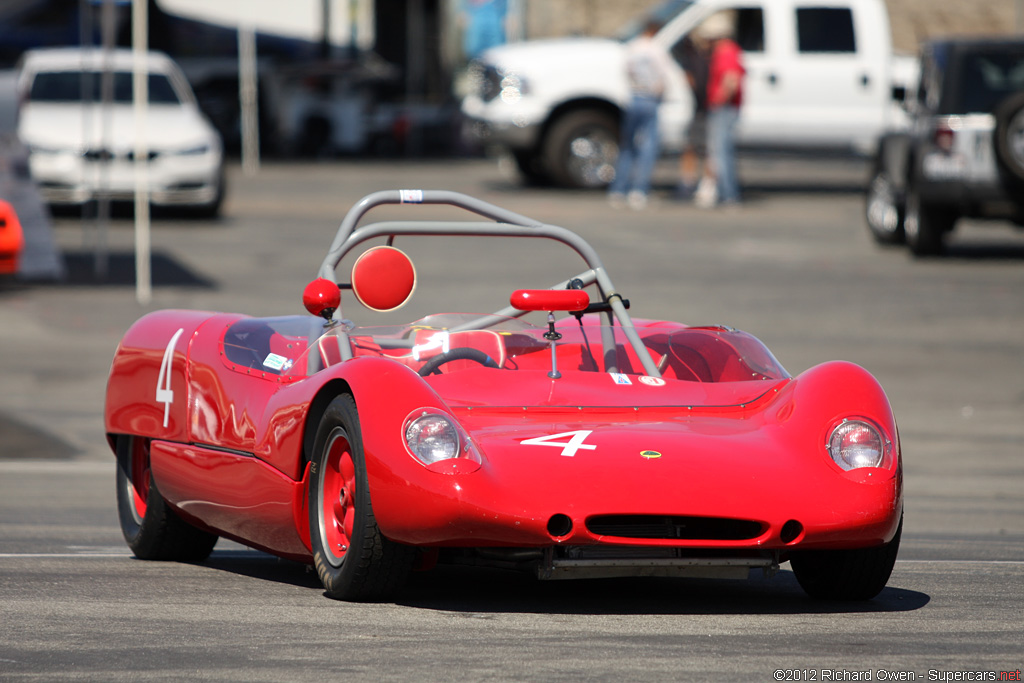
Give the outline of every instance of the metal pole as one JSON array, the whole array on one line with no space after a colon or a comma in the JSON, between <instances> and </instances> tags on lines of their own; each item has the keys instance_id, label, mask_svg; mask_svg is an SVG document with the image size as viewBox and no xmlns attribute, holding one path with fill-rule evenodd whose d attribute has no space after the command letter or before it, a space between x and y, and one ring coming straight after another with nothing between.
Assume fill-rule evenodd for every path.
<instances>
[{"instance_id":1,"label":"metal pole","mask_svg":"<svg viewBox=\"0 0 1024 683\"><path fill-rule=\"evenodd\" d=\"M239 90L241 117L242 151L242 168L246 176L253 176L258 172L260 164L258 97L258 86L255 32L250 24L240 24L238 30Z\"/></svg>"},{"instance_id":2,"label":"metal pole","mask_svg":"<svg viewBox=\"0 0 1024 683\"><path fill-rule=\"evenodd\" d=\"M101 26L103 53L103 72L101 76L101 129L99 143L99 176L96 222L96 240L94 258L94 273L97 279L105 279L108 274L109 251L107 244L107 235L110 217L110 167L113 161L111 146L111 128L112 124L111 111L113 96L114 75L111 70L112 52L114 47L115 21L115 9L114 0L104 0L102 5Z\"/></svg>"},{"instance_id":3,"label":"metal pole","mask_svg":"<svg viewBox=\"0 0 1024 683\"><path fill-rule=\"evenodd\" d=\"M150 219L148 164L149 147L146 132L148 101L148 66L146 61L148 49L148 13L147 0L132 0L133 105L135 131L134 151L135 199L135 235L136 297L139 304L145 305L150 302L152 295L151 270Z\"/></svg>"}]
</instances>

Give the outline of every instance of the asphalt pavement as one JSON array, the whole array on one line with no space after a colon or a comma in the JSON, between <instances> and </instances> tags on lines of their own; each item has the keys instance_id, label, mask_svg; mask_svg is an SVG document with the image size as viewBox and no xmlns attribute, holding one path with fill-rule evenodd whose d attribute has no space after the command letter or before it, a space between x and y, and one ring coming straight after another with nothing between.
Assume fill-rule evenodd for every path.
<instances>
[{"instance_id":1,"label":"asphalt pavement","mask_svg":"<svg viewBox=\"0 0 1024 683\"><path fill-rule=\"evenodd\" d=\"M64 259L64 281L0 284L0 680L462 680L999 680L1019 680L1024 644L1024 234L1005 225L968 224L954 237L948 258L920 260L872 243L862 219L865 166L855 161L746 159L741 166L746 202L734 212L703 211L671 200L672 166L658 167L658 199L646 212L612 211L599 193L523 188L495 163L482 160L270 164L250 179L232 167L223 218L212 222L157 215L153 229L153 302L139 306L133 285L133 222L123 213L104 226L69 215L53 219L53 238ZM395 604L361 605L328 601L307 569L224 541L201 566L134 561L121 540L114 500L114 465L102 431L103 392L111 358L123 331L146 311L174 307L273 315L301 313L301 290L314 276L346 209L369 191L401 188L450 189L475 195L516 212L575 230L594 245L636 316L733 325L762 338L792 375L834 357L858 362L879 378L895 409L906 462L906 526L901 552L890 584L875 601L855 605L810 601L788 571L744 582L660 580L542 582L494 571L443 569L418 575ZM562 278L567 257L519 244L408 242L421 281L409 309L375 318L348 301L344 312L359 323L409 321L432 311L496 311L515 288L550 285ZM381 220L424 209L434 219L454 216L445 208L382 208Z\"/></svg>"}]
</instances>

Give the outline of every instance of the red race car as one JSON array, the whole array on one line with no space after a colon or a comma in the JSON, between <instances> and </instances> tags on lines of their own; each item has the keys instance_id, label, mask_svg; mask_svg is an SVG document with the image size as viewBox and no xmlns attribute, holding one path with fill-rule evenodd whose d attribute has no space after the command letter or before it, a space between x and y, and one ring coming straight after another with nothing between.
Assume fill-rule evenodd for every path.
<instances>
[{"instance_id":1,"label":"red race car","mask_svg":"<svg viewBox=\"0 0 1024 683\"><path fill-rule=\"evenodd\" d=\"M330 598L378 601L396 593L411 572L442 562L522 569L542 579L636 576L747 577L752 568L773 575L786 560L807 594L828 599L870 599L883 590L896 560L902 527L902 467L897 427L888 401L878 382L860 366L829 361L792 378L758 339L730 327L693 327L674 322L634 319L593 248L577 235L454 192L398 190L368 195L348 213L303 301L311 314L270 318L176 310L149 313L128 330L112 363L105 405L106 433L117 458L117 500L124 537L137 558L202 561L222 536L282 557L314 564ZM342 289L373 311L393 310L410 299L417 273L409 258L391 244L400 236L533 238L560 243L582 257L585 270L547 288L510 292L510 305L491 314L440 314L398 326L358 327L341 316ZM397 221L360 224L367 211L384 204L449 204L467 211L466 221ZM354 259L348 282L338 284L335 271L344 257L374 240L378 243ZM522 320L532 310L539 325Z\"/></svg>"}]
</instances>

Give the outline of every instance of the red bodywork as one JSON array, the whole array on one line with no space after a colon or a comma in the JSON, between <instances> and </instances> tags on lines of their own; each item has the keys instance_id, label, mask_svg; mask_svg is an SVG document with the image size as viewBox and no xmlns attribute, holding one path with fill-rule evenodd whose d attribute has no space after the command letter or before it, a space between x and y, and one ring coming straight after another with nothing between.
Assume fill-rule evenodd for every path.
<instances>
[{"instance_id":1,"label":"red bodywork","mask_svg":"<svg viewBox=\"0 0 1024 683\"><path fill-rule=\"evenodd\" d=\"M0 274L15 274L18 270L24 245L24 237L23 230L16 212L11 204L4 200L0 199Z\"/></svg>"},{"instance_id":2,"label":"red bodywork","mask_svg":"<svg viewBox=\"0 0 1024 683\"><path fill-rule=\"evenodd\" d=\"M225 356L224 333L242 316L165 310L143 318L126 334L112 365L106 405L107 432L151 438L152 473L164 497L189 520L250 545L286 557L308 561L310 550L305 480L309 443L325 398L350 391L359 411L375 515L382 532L393 540L412 545L480 547L612 544L701 548L772 549L861 547L880 544L893 538L902 509L901 472L895 422L883 390L865 370L848 362L827 362L793 378L699 382L669 362L662 382L646 385L635 372L629 385L617 384L609 373L569 370L583 361L572 359L572 326L560 325L569 340L559 348L562 377L553 380L547 373L549 357L545 349L516 357L517 369L468 367L424 378L411 371L409 358L396 359L377 349L307 376L285 376L240 366ZM410 414L427 406L453 414L484 456L481 465L459 463L451 472L426 469L406 450L401 426ZM730 530L722 538L662 539L614 537L588 528L588 519L612 515L666 515L750 521L757 529L736 540ZM870 420L894 442L884 467L842 471L824 450L831 428L850 416ZM642 337L664 334L666 325L684 331L682 324L635 321ZM553 536L548 523L557 514L571 519L570 533ZM278 340L282 350L300 356L302 340ZM156 402L157 385L170 388L171 402ZM793 520L800 525L796 537L783 537L783 527ZM162 363L169 342L180 331L169 364ZM590 431L575 450L568 444L583 431ZM521 443L548 437L549 443Z\"/></svg>"},{"instance_id":3,"label":"red bodywork","mask_svg":"<svg viewBox=\"0 0 1024 683\"><path fill-rule=\"evenodd\" d=\"M357 229L347 216L316 282L304 295L313 315L258 319L232 314L171 310L146 315L127 332L113 360L106 397L105 426L113 447L121 436L141 437L149 446L151 474L162 496L187 522L283 557L311 561L308 480L314 437L327 405L340 394L352 395L357 411L373 513L381 533L394 542L425 548L540 550L569 569L588 559L615 570L620 555L633 563L711 557L720 564L767 555L771 569L795 550L869 548L891 542L902 516L902 467L896 423L884 392L869 372L848 362L827 362L791 378L757 339L729 328L692 328L679 323L631 319L593 250L573 234L457 195L459 204L502 222L499 227L380 224ZM543 327L501 317L436 316L399 328L350 328L341 318L328 276L351 247L374 237L399 234L537 236L564 242L581 254L591 269L555 287L557 295L532 289L514 293L520 309L581 311ZM423 464L405 443L407 421L426 412L447 414L470 441L476 456ZM843 421L867 424L883 445L878 463L845 470L830 453L830 438ZM380 252L401 264L406 283L395 292L393 277L352 279L361 300L379 300L385 308L406 298L415 286L415 272L391 252ZM376 203L448 200L448 195L401 191ZM429 375L431 357L466 347L477 357L456 356ZM592 285L599 290L595 299L575 290Z\"/></svg>"}]
</instances>

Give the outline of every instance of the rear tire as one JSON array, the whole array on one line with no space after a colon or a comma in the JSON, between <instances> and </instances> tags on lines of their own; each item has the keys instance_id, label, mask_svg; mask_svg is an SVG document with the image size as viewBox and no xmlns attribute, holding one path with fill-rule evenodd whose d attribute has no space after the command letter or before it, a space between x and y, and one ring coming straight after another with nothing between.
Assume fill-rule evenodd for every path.
<instances>
[{"instance_id":1,"label":"rear tire","mask_svg":"<svg viewBox=\"0 0 1024 683\"><path fill-rule=\"evenodd\" d=\"M599 110L578 110L562 114L552 125L543 141L543 155L546 172L557 186L572 188L601 188L606 186L614 179L615 165L618 155L618 125L615 117L610 113Z\"/></svg>"},{"instance_id":2,"label":"rear tire","mask_svg":"<svg viewBox=\"0 0 1024 683\"><path fill-rule=\"evenodd\" d=\"M852 601L857 600L868 600L878 595L885 586L891 574L898 553L903 525L902 517L896 533L889 543L875 547L862 549L806 551L795 553L790 559L792 569L800 585L809 596L816 599Z\"/></svg>"},{"instance_id":3,"label":"rear tire","mask_svg":"<svg viewBox=\"0 0 1024 683\"><path fill-rule=\"evenodd\" d=\"M208 557L218 539L216 535L197 528L184 521L172 510L161 496L151 475L149 445L148 440L132 436L121 436L117 442L117 501L120 525L127 544L135 556L144 560L165 560L199 563Z\"/></svg>"},{"instance_id":4,"label":"rear tire","mask_svg":"<svg viewBox=\"0 0 1024 683\"><path fill-rule=\"evenodd\" d=\"M366 467L356 406L350 395L340 395L328 405L317 431L309 478L309 523L314 565L328 596L338 600L361 601L387 600L406 583L416 557L414 549L391 541L382 535L376 523L372 508Z\"/></svg>"},{"instance_id":5,"label":"rear tire","mask_svg":"<svg viewBox=\"0 0 1024 683\"><path fill-rule=\"evenodd\" d=\"M1008 97L995 108L996 127L994 137L995 150L1000 170L1009 187L1018 192L1024 190L1024 92Z\"/></svg>"},{"instance_id":6,"label":"rear tire","mask_svg":"<svg viewBox=\"0 0 1024 683\"><path fill-rule=\"evenodd\" d=\"M918 193L912 189L908 193L904 221L904 228L906 243L914 256L931 256L940 255L944 250L946 233L951 232L958 217L952 208L932 205L922 203Z\"/></svg>"}]
</instances>

